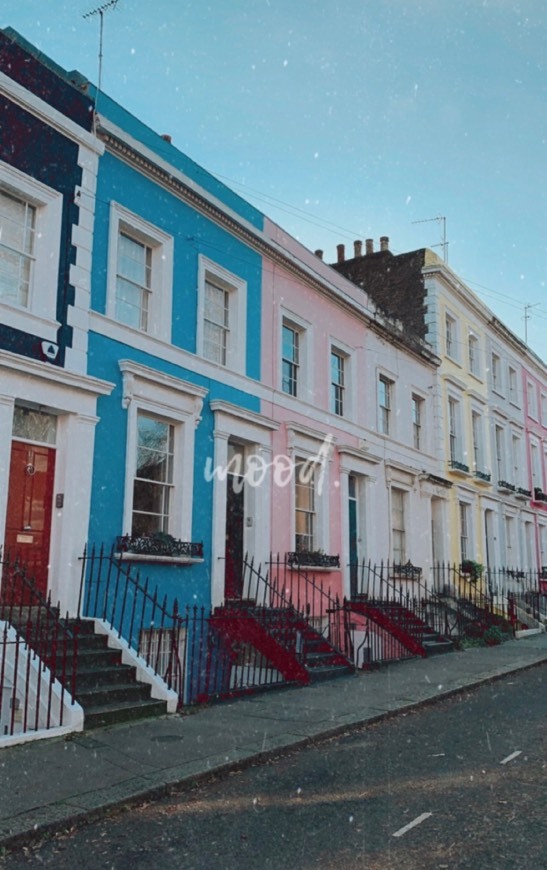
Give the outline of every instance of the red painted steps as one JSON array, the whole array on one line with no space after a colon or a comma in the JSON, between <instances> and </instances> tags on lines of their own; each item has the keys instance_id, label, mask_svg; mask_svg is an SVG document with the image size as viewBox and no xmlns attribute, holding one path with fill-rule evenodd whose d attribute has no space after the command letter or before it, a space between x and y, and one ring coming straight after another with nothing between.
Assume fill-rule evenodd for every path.
<instances>
[{"instance_id":1,"label":"red painted steps","mask_svg":"<svg viewBox=\"0 0 547 870\"><path fill-rule=\"evenodd\" d=\"M398 602L368 600L364 598L356 597L347 603L351 610L369 618L398 640L409 652L422 657L453 651L454 647L452 641L438 633L423 620L403 605Z\"/></svg>"},{"instance_id":2,"label":"red painted steps","mask_svg":"<svg viewBox=\"0 0 547 870\"><path fill-rule=\"evenodd\" d=\"M216 608L211 619L211 626L222 635L228 644L249 643L271 663L272 667L279 671L286 681L304 684L348 673L353 673L354 669L350 661L304 619L294 608L288 607L273 608L259 607L247 601L234 603L228 602L222 607Z\"/></svg>"}]
</instances>

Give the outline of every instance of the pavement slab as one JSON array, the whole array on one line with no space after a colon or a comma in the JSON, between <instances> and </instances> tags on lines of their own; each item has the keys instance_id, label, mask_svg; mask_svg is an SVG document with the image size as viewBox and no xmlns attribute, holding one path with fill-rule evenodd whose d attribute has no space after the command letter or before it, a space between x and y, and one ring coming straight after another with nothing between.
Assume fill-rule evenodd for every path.
<instances>
[{"instance_id":1,"label":"pavement slab","mask_svg":"<svg viewBox=\"0 0 547 870\"><path fill-rule=\"evenodd\" d=\"M221 775L255 761L397 714L514 672L547 662L547 634L541 634L489 648L476 648L426 659L413 659L372 671L325 681L306 687L270 691L186 713L103 728L94 731L0 749L0 846L31 839L48 831L61 830L85 818L98 815L116 807L150 799L172 789L188 787L204 776Z\"/></svg>"}]
</instances>

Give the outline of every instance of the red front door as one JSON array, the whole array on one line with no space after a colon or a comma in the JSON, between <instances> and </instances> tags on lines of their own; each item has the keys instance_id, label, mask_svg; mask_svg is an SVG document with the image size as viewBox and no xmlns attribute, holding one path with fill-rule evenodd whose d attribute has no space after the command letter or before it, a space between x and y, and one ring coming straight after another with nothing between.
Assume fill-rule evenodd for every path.
<instances>
[{"instance_id":1,"label":"red front door","mask_svg":"<svg viewBox=\"0 0 547 870\"><path fill-rule=\"evenodd\" d=\"M15 557L27 566L27 576L35 581L38 588L43 594L47 594L49 553L54 480L55 450L48 447L13 441L12 445L5 540L5 551L11 558Z\"/></svg>"}]
</instances>

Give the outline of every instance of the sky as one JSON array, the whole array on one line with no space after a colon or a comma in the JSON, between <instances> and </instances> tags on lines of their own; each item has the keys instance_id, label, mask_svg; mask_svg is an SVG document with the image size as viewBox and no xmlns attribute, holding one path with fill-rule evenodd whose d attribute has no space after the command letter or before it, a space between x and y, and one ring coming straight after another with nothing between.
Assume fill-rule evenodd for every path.
<instances>
[{"instance_id":1,"label":"sky","mask_svg":"<svg viewBox=\"0 0 547 870\"><path fill-rule=\"evenodd\" d=\"M336 261L336 244L345 243L347 256L352 256L353 240L389 236L393 253L431 246L440 256L444 217L449 265L520 338L525 338L536 353L547 360L547 54L547 3L540 0L251 0L121 0L104 14L102 89L157 132L171 134L174 145L258 207L310 249L324 249L326 262ZM13 27L66 70L77 69L95 83L98 77L99 15L84 16L103 0L3 0L0 25Z\"/></svg>"}]
</instances>

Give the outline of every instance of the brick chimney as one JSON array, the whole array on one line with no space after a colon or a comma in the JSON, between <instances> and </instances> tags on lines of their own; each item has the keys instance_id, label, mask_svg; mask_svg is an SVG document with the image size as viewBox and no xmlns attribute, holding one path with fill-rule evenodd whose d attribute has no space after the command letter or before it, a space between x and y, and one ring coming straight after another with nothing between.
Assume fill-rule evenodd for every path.
<instances>
[{"instance_id":1,"label":"brick chimney","mask_svg":"<svg viewBox=\"0 0 547 870\"><path fill-rule=\"evenodd\" d=\"M380 251L389 251L389 237L385 236L381 236L383 237L380 237Z\"/></svg>"},{"instance_id":2,"label":"brick chimney","mask_svg":"<svg viewBox=\"0 0 547 870\"><path fill-rule=\"evenodd\" d=\"M369 255L374 253L374 240L370 238L366 240L365 245L366 255Z\"/></svg>"},{"instance_id":3,"label":"brick chimney","mask_svg":"<svg viewBox=\"0 0 547 870\"><path fill-rule=\"evenodd\" d=\"M337 262L342 264L345 260L345 245L343 244L338 244L337 247Z\"/></svg>"},{"instance_id":4,"label":"brick chimney","mask_svg":"<svg viewBox=\"0 0 547 870\"><path fill-rule=\"evenodd\" d=\"M362 242L361 240L357 240L355 241L354 242L354 258L358 258L362 256Z\"/></svg>"},{"instance_id":5,"label":"brick chimney","mask_svg":"<svg viewBox=\"0 0 547 870\"><path fill-rule=\"evenodd\" d=\"M324 254L323 250L319 249L318 249L314 251L315 255L315 256L319 258L321 260L323 260L323 256Z\"/></svg>"}]
</instances>

